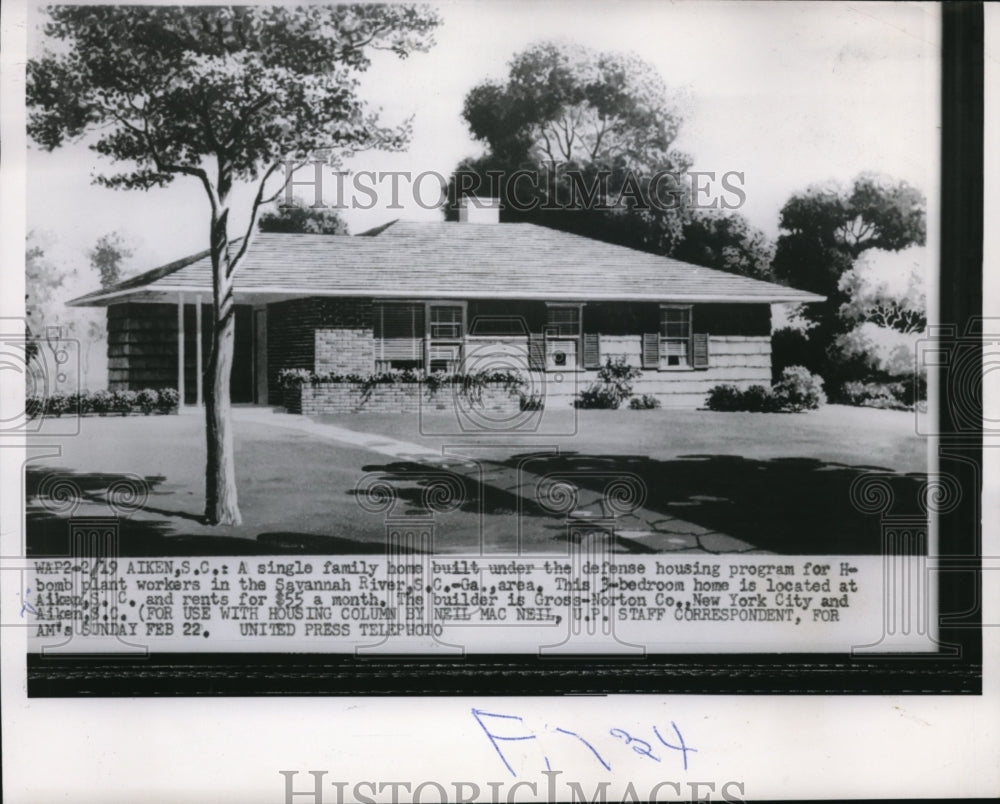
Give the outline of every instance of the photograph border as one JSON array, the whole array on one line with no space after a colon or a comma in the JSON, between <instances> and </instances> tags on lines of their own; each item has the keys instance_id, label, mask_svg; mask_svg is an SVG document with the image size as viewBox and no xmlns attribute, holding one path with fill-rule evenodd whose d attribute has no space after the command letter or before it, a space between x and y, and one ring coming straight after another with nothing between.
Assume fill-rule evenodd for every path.
<instances>
[{"instance_id":1,"label":"photograph border","mask_svg":"<svg viewBox=\"0 0 1000 804\"><path fill-rule=\"evenodd\" d=\"M149 654L140 658L27 655L28 697L231 696L297 695L542 695L646 693L721 694L980 694L982 690L982 556L981 511L983 428L974 433L962 422L983 420L981 395L955 397L953 376L939 372L938 393L939 472L957 478L964 493L954 510L938 513L938 643L950 649L937 654L695 654L691 655L649 654L639 660L593 657L549 658L525 655L467 655L453 659L413 656L377 659L344 654L248 653ZM981 357L987 331L983 317L984 11L981 2L942 3L942 129L941 136L940 321L943 339L959 339Z\"/></svg>"}]
</instances>

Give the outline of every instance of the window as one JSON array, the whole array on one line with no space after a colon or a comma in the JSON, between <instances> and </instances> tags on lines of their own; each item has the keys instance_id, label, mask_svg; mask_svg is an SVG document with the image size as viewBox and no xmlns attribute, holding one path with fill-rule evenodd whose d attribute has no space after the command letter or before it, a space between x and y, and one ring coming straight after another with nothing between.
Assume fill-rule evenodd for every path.
<instances>
[{"instance_id":1,"label":"window","mask_svg":"<svg viewBox=\"0 0 1000 804\"><path fill-rule=\"evenodd\" d=\"M428 349L427 364L430 371L435 372L455 373L461 370L464 310L462 305L448 304L429 304L428 309Z\"/></svg>"},{"instance_id":2,"label":"window","mask_svg":"<svg viewBox=\"0 0 1000 804\"><path fill-rule=\"evenodd\" d=\"M555 305L549 304L547 308L545 335L546 339L546 367L555 370L577 369L579 363L578 356L580 352L579 343L581 332L581 305Z\"/></svg>"},{"instance_id":3,"label":"window","mask_svg":"<svg viewBox=\"0 0 1000 804\"><path fill-rule=\"evenodd\" d=\"M462 338L462 307L449 305L431 305L430 310L430 337L434 340L457 340Z\"/></svg>"},{"instance_id":4,"label":"window","mask_svg":"<svg viewBox=\"0 0 1000 804\"><path fill-rule=\"evenodd\" d=\"M551 337L580 337L580 309L579 305L564 306L549 305L547 309L547 318L546 333Z\"/></svg>"},{"instance_id":5,"label":"window","mask_svg":"<svg viewBox=\"0 0 1000 804\"><path fill-rule=\"evenodd\" d=\"M375 306L375 354L379 369L422 369L424 361L423 345L424 331L424 305L408 303L382 303Z\"/></svg>"},{"instance_id":6,"label":"window","mask_svg":"<svg viewBox=\"0 0 1000 804\"><path fill-rule=\"evenodd\" d=\"M476 315L471 321L468 335L475 337L497 337L501 338L516 337L527 337L529 330L525 317L512 315L504 316L492 316Z\"/></svg>"},{"instance_id":7,"label":"window","mask_svg":"<svg viewBox=\"0 0 1000 804\"><path fill-rule=\"evenodd\" d=\"M661 311L660 342L659 356L661 368L680 367L687 367L691 365L691 341L692 329L691 306L662 306Z\"/></svg>"}]
</instances>

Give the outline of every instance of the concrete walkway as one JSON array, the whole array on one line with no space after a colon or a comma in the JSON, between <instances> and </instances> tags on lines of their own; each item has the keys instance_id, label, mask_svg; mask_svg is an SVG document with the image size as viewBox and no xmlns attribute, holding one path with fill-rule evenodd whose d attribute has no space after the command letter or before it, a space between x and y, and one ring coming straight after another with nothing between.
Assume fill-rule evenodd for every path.
<instances>
[{"instance_id":1,"label":"concrete walkway","mask_svg":"<svg viewBox=\"0 0 1000 804\"><path fill-rule=\"evenodd\" d=\"M315 421L307 417L261 407L234 407L233 420L290 430L385 456L394 460L445 469L481 486L485 496L491 488L518 497L533 505L541 477L496 461L479 459L444 451L374 433L364 432ZM615 519L616 551L643 553L689 552L710 554L744 552L759 552L752 545L725 534L709 530L696 524L640 506L629 514ZM582 520L603 516L601 493L574 485L577 502L572 518Z\"/></svg>"}]
</instances>

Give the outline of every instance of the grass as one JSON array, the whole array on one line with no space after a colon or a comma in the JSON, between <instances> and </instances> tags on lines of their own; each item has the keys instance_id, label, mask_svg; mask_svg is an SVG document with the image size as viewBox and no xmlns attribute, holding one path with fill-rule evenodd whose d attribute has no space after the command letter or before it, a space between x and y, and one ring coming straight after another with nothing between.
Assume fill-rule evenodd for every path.
<instances>
[{"instance_id":1,"label":"grass","mask_svg":"<svg viewBox=\"0 0 1000 804\"><path fill-rule=\"evenodd\" d=\"M560 451L605 455L640 453L658 461L694 454L727 454L762 460L781 458L808 458L825 462L878 468L900 473L927 472L927 441L916 435L914 413L828 404L819 410L803 413L727 413L685 409L625 410L565 410L545 421L550 427L531 434L498 431L450 438L423 434L453 429L454 416L437 411L387 416L383 414L365 413L320 417L324 421L355 430L372 432L433 447L443 443L464 444L504 441L522 447L535 444L558 447Z\"/></svg>"}]
</instances>

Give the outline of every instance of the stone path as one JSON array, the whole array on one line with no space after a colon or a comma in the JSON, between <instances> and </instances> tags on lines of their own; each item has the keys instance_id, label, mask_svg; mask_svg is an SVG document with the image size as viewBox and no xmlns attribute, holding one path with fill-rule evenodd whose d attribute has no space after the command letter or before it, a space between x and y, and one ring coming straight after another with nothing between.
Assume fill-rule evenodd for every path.
<instances>
[{"instance_id":1,"label":"stone path","mask_svg":"<svg viewBox=\"0 0 1000 804\"><path fill-rule=\"evenodd\" d=\"M536 492L544 481L538 475L492 460L474 459L476 448L465 449L463 454L456 454L457 447L449 447L445 455L428 447L378 434L353 430L266 408L238 408L233 409L234 422L244 421L291 430L380 454L398 461L444 469L482 485L484 495L492 488L515 496L532 505L539 503ZM760 552L752 545L725 534L710 530L691 522L643 507L615 519L616 552L653 553L683 552L708 553ZM558 482L572 486L576 501L570 517L581 522L607 515L601 493L572 484L560 477ZM517 453L524 454L524 445L517 447ZM553 513L552 518L560 518L561 514ZM690 504L699 504L694 498Z\"/></svg>"}]
</instances>

